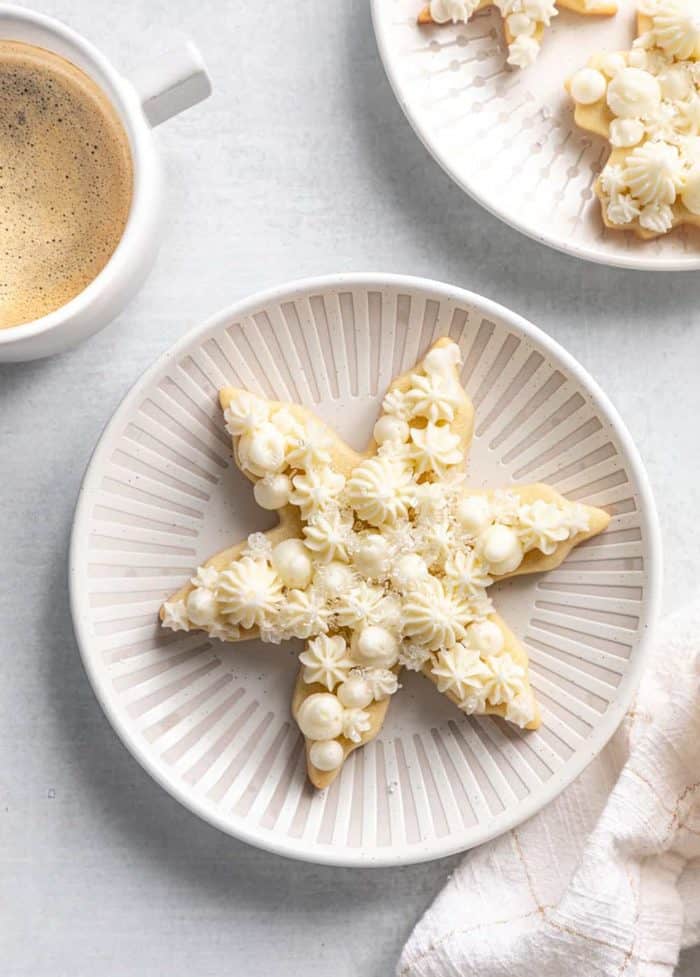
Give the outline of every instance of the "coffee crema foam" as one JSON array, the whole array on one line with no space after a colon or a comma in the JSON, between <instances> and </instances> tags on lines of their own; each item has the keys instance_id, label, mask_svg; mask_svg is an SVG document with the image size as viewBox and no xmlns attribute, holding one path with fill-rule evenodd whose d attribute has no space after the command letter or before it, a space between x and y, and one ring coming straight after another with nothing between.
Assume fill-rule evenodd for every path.
<instances>
[{"instance_id":1,"label":"coffee crema foam","mask_svg":"<svg viewBox=\"0 0 700 977\"><path fill-rule=\"evenodd\" d=\"M86 287L103 269L121 239L130 209L133 179L131 155L127 136L114 108L98 86L82 71L53 52L19 42L0 40L0 329L32 321L66 304Z\"/></svg>"}]
</instances>

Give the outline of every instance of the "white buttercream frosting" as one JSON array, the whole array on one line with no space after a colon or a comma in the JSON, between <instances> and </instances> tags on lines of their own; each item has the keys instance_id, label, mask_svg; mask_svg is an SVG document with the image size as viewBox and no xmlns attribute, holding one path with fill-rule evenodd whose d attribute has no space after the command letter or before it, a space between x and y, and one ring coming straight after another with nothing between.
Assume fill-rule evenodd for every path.
<instances>
[{"instance_id":1,"label":"white buttercream frosting","mask_svg":"<svg viewBox=\"0 0 700 977\"><path fill-rule=\"evenodd\" d=\"M534 720L536 713L536 709L533 697L530 693L525 692L517 694L507 702L506 706L505 717L508 721L522 728L526 727Z\"/></svg>"},{"instance_id":2,"label":"white buttercream frosting","mask_svg":"<svg viewBox=\"0 0 700 977\"><path fill-rule=\"evenodd\" d=\"M404 600L402 622L404 635L412 642L423 645L431 650L451 647L464 636L466 626L472 619L472 613L468 602L457 589L449 586L445 587L439 579L432 577L424 584L412 590Z\"/></svg>"},{"instance_id":3,"label":"white buttercream frosting","mask_svg":"<svg viewBox=\"0 0 700 977\"><path fill-rule=\"evenodd\" d=\"M371 691L373 699L378 701L386 698L396 693L399 687L398 679L395 673L389 669L385 668L371 668L364 671L364 679Z\"/></svg>"},{"instance_id":4,"label":"white buttercream frosting","mask_svg":"<svg viewBox=\"0 0 700 977\"><path fill-rule=\"evenodd\" d=\"M554 553L560 543L573 538L580 532L585 532L588 527L588 520L585 508L579 505L573 505L563 509L555 504L539 499L520 507L518 515L518 533L521 544L526 552L534 548L547 555Z\"/></svg>"},{"instance_id":5,"label":"white buttercream frosting","mask_svg":"<svg viewBox=\"0 0 700 977\"><path fill-rule=\"evenodd\" d=\"M451 692L461 702L480 690L484 688L485 682L491 678L491 673L488 666L481 657L478 651L463 644L459 643L449 650L439 651L431 667L431 673L436 679L439 692Z\"/></svg>"},{"instance_id":6,"label":"white buttercream frosting","mask_svg":"<svg viewBox=\"0 0 700 977\"><path fill-rule=\"evenodd\" d=\"M417 644L416 642L404 641L400 647L398 664L409 671L413 671L417 672L422 670L424 665L432 659L432 652L426 646Z\"/></svg>"},{"instance_id":7,"label":"white buttercream frosting","mask_svg":"<svg viewBox=\"0 0 700 977\"><path fill-rule=\"evenodd\" d=\"M355 743L361 742L363 733L367 732L371 726L370 714L364 710L359 708L346 708L343 714L343 721L342 732L345 737Z\"/></svg>"},{"instance_id":8,"label":"white buttercream frosting","mask_svg":"<svg viewBox=\"0 0 700 977\"><path fill-rule=\"evenodd\" d=\"M649 46L657 46L666 53L680 59L700 57L700 11L695 0L660 0L650 8L652 27L645 41Z\"/></svg>"},{"instance_id":9,"label":"white buttercream frosting","mask_svg":"<svg viewBox=\"0 0 700 977\"><path fill-rule=\"evenodd\" d=\"M307 471L313 468L323 468L331 465L331 455L333 443L328 431L318 422L310 421L303 428L300 436L287 455L287 463L289 467Z\"/></svg>"},{"instance_id":10,"label":"white buttercream frosting","mask_svg":"<svg viewBox=\"0 0 700 977\"><path fill-rule=\"evenodd\" d=\"M627 158L623 171L623 177L633 196L643 204L655 203L672 204L675 200L677 192L682 180L682 164L677 148L664 142L649 141L633 150Z\"/></svg>"},{"instance_id":11,"label":"white buttercream frosting","mask_svg":"<svg viewBox=\"0 0 700 977\"><path fill-rule=\"evenodd\" d=\"M261 398L246 391L238 391L224 411L224 420L227 429L232 436L250 435L267 421L269 416L269 404Z\"/></svg>"},{"instance_id":12,"label":"white buttercream frosting","mask_svg":"<svg viewBox=\"0 0 700 977\"><path fill-rule=\"evenodd\" d=\"M165 627L174 631L189 631L191 626L194 622L189 619L186 604L184 600L180 600L172 602L165 602L163 605L162 622Z\"/></svg>"},{"instance_id":13,"label":"white buttercream frosting","mask_svg":"<svg viewBox=\"0 0 700 977\"><path fill-rule=\"evenodd\" d=\"M342 511L337 508L329 508L325 510L316 510L309 517L309 522L303 528L306 546L315 553L320 561L326 563L335 560L348 562L348 549L353 521L352 514L348 511Z\"/></svg>"},{"instance_id":14,"label":"white buttercream frosting","mask_svg":"<svg viewBox=\"0 0 700 977\"><path fill-rule=\"evenodd\" d=\"M216 594L222 615L231 623L238 625L247 630L259 626L277 610L282 602L283 582L266 561L243 557L218 575Z\"/></svg>"},{"instance_id":15,"label":"white buttercream frosting","mask_svg":"<svg viewBox=\"0 0 700 977\"><path fill-rule=\"evenodd\" d=\"M379 455L368 459L360 464L354 471L348 482L347 495L350 503L359 517L375 526L395 523L398 519L406 518L414 496L414 490L412 474L408 466L392 458Z\"/></svg>"},{"instance_id":16,"label":"white buttercream frosting","mask_svg":"<svg viewBox=\"0 0 700 977\"><path fill-rule=\"evenodd\" d=\"M493 582L489 575L487 567L480 556L473 550L457 550L449 555L445 562L445 573L454 587L470 596L476 596Z\"/></svg>"},{"instance_id":17,"label":"white buttercream frosting","mask_svg":"<svg viewBox=\"0 0 700 977\"><path fill-rule=\"evenodd\" d=\"M411 375L406 393L406 401L411 417L423 417L433 422L453 420L456 412L462 401L461 389L453 378L447 378L441 373L433 372L424 374L416 373Z\"/></svg>"},{"instance_id":18,"label":"white buttercream frosting","mask_svg":"<svg viewBox=\"0 0 700 977\"><path fill-rule=\"evenodd\" d=\"M525 670L511 655L504 653L488 658L489 675L485 682L487 702L492 705L506 705L518 696L525 694L526 688Z\"/></svg>"},{"instance_id":19,"label":"white buttercream frosting","mask_svg":"<svg viewBox=\"0 0 700 977\"><path fill-rule=\"evenodd\" d=\"M304 638L328 632L332 611L323 592L313 587L304 590L300 589L286 590L286 602L280 610L278 617L281 628L290 636Z\"/></svg>"},{"instance_id":20,"label":"white buttercream frosting","mask_svg":"<svg viewBox=\"0 0 700 977\"><path fill-rule=\"evenodd\" d=\"M424 428L411 427L411 442L408 449L408 453L413 462L415 471L417 475L433 473L440 478L444 477L450 468L461 464L465 458L461 448L459 435L451 430L448 425L438 425L429 421Z\"/></svg>"},{"instance_id":21,"label":"white buttercream frosting","mask_svg":"<svg viewBox=\"0 0 700 977\"><path fill-rule=\"evenodd\" d=\"M527 68L536 60L540 47L539 42L533 37L522 33L515 37L509 46L507 61L510 65L520 68Z\"/></svg>"},{"instance_id":22,"label":"white buttercream frosting","mask_svg":"<svg viewBox=\"0 0 700 977\"><path fill-rule=\"evenodd\" d=\"M345 484L345 479L343 475L335 471L329 465L318 468L312 468L294 476L292 482L293 488L289 496L291 503L300 509L302 517L306 519L314 512L325 508L339 495Z\"/></svg>"},{"instance_id":23,"label":"white buttercream frosting","mask_svg":"<svg viewBox=\"0 0 700 977\"><path fill-rule=\"evenodd\" d=\"M300 654L299 659L304 666L303 673L304 681L308 684L318 683L323 685L332 692L338 684L345 682L354 666L354 662L348 651L346 640L340 635L329 636L322 634L308 642L307 648Z\"/></svg>"}]
</instances>

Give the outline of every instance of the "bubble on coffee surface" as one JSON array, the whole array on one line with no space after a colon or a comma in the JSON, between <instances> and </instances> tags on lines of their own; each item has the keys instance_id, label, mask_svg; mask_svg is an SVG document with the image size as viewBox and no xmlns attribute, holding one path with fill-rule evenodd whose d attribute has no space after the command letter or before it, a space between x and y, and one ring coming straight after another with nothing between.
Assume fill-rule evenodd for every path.
<instances>
[{"instance_id":1,"label":"bubble on coffee surface","mask_svg":"<svg viewBox=\"0 0 700 977\"><path fill-rule=\"evenodd\" d=\"M132 193L132 164L127 136L113 107L97 85L76 67L53 53L24 43L0 40L0 328L10 327L39 318L60 307L76 296L99 274L115 250L127 222Z\"/></svg>"}]
</instances>

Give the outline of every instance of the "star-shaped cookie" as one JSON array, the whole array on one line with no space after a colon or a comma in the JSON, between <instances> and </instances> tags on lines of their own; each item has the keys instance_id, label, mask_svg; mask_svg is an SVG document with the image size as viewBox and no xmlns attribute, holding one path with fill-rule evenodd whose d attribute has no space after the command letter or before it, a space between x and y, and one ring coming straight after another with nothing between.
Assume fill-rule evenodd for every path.
<instances>
[{"instance_id":1,"label":"star-shaped cookie","mask_svg":"<svg viewBox=\"0 0 700 977\"><path fill-rule=\"evenodd\" d=\"M494 714L531 730L539 725L539 713L529 681L527 652L494 610L486 589L496 580L558 567L573 546L605 529L610 517L604 511L568 501L547 485L513 486L504 490L471 490L466 486L465 461L473 430L473 408L459 380L459 347L449 339L440 339L415 368L391 382L368 449L358 454L304 407L265 400L244 390L225 388L219 394L237 465L254 484L254 497L263 508L278 511L279 524L212 557L160 610L163 625L176 630L201 629L226 642L257 637L276 644L294 636L305 640L291 710L306 740L308 774L315 787L325 787L334 779L350 752L374 738L381 728L402 668L420 671L464 713Z\"/></svg>"},{"instance_id":2,"label":"star-shaped cookie","mask_svg":"<svg viewBox=\"0 0 700 977\"><path fill-rule=\"evenodd\" d=\"M613 0L433 0L418 13L417 24L422 25L468 22L477 11L490 6L496 6L503 17L505 35L508 46L508 64L521 68L530 66L538 55L544 31L560 8L567 9L586 16L608 16L616 14L617 6Z\"/></svg>"},{"instance_id":3,"label":"star-shaped cookie","mask_svg":"<svg viewBox=\"0 0 700 977\"><path fill-rule=\"evenodd\" d=\"M605 225L614 230L629 230L642 239L655 238L682 224L700 225L700 3L696 0L649 0L637 15L637 37L630 51L597 54L565 84L575 103L575 120L581 128L607 138L611 152L595 186Z\"/></svg>"}]
</instances>

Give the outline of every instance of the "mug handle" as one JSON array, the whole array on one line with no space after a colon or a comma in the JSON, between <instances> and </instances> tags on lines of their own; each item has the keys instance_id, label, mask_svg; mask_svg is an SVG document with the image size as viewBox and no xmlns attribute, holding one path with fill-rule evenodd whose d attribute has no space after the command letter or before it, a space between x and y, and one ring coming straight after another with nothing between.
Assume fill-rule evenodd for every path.
<instances>
[{"instance_id":1,"label":"mug handle","mask_svg":"<svg viewBox=\"0 0 700 977\"><path fill-rule=\"evenodd\" d=\"M152 126L156 126L207 98L212 92L211 81L201 54L193 42L186 41L177 47L160 54L154 62L141 67L130 74L130 80L138 93L145 115Z\"/></svg>"}]
</instances>

